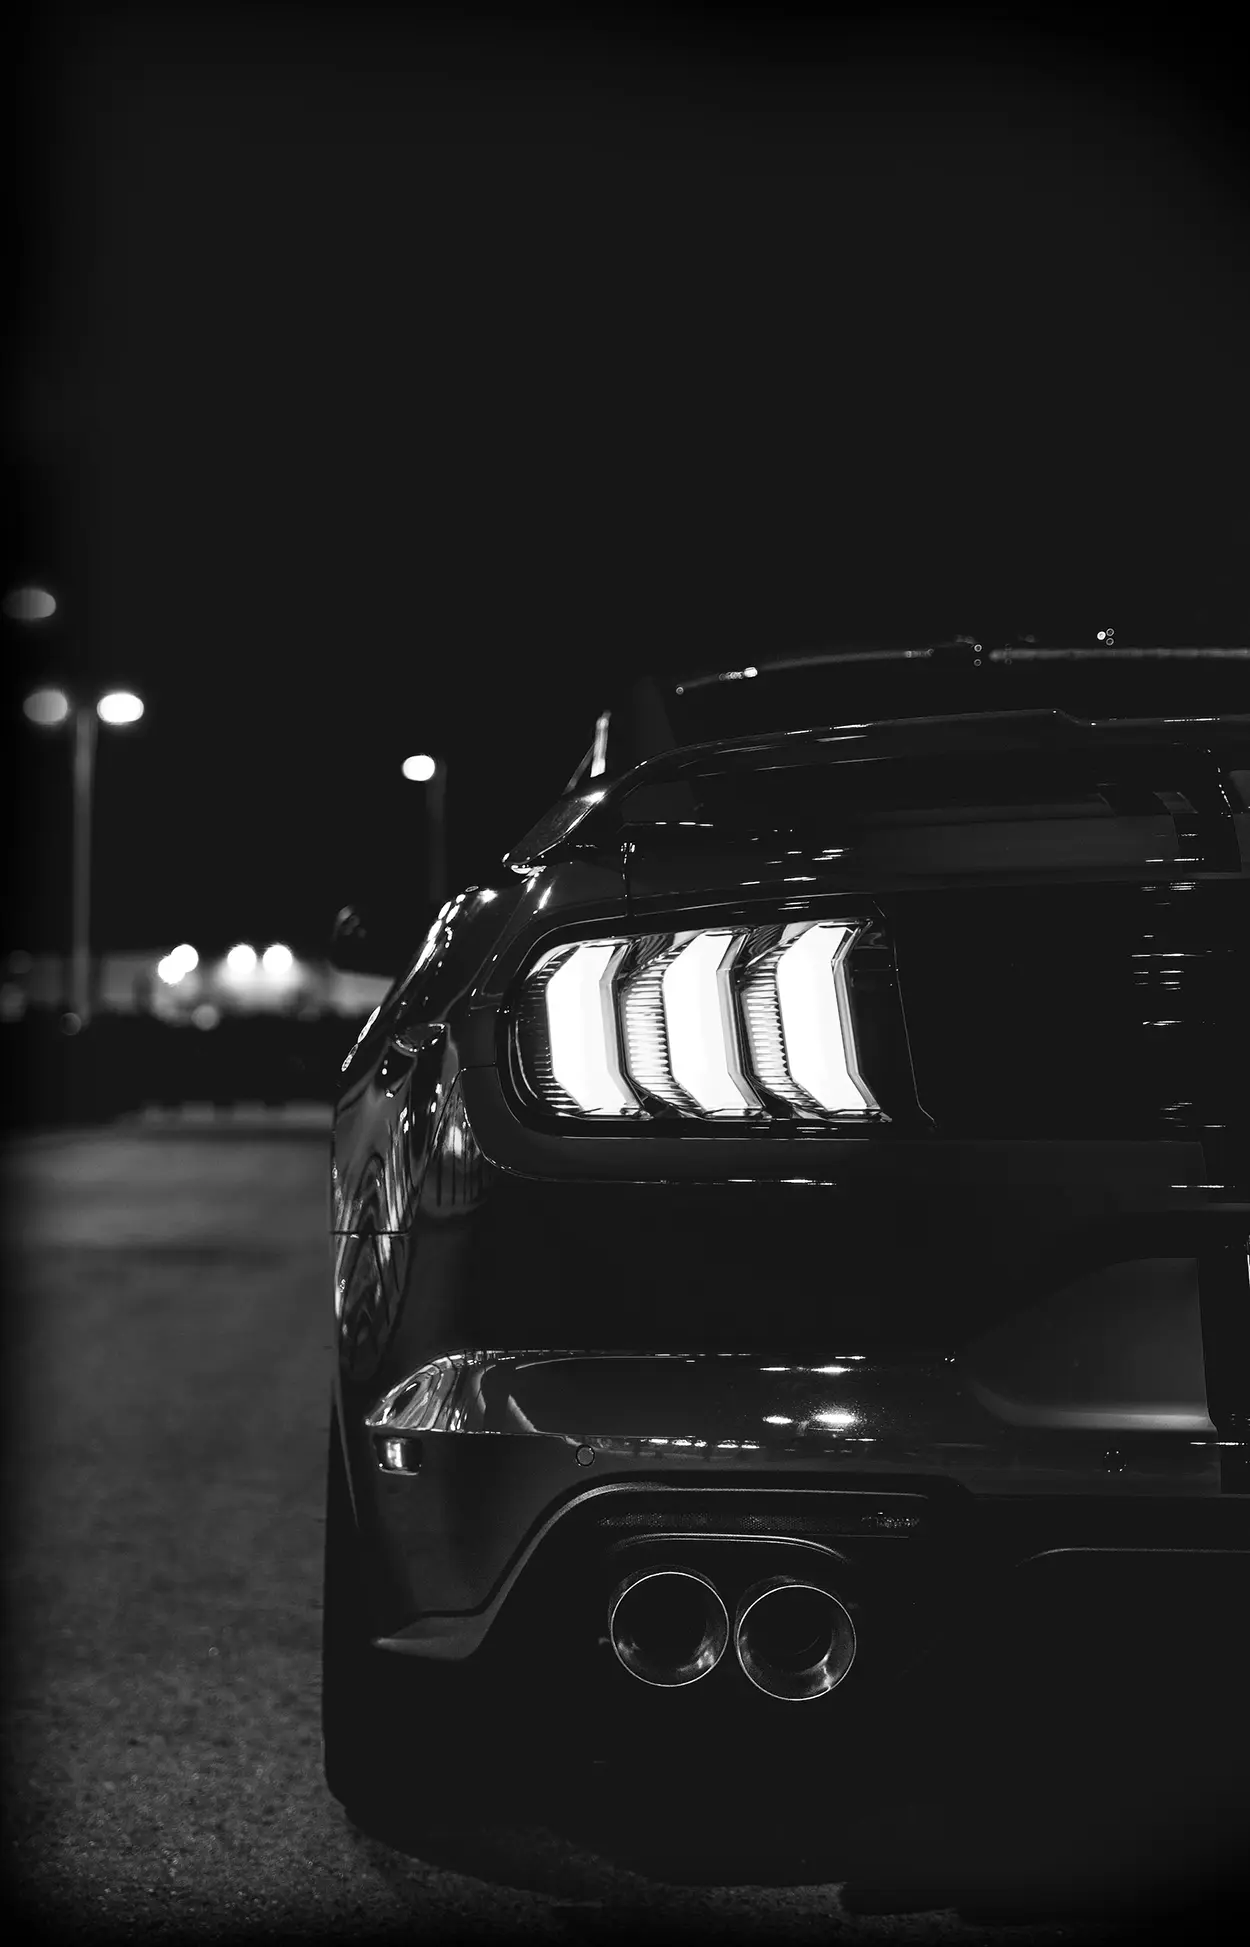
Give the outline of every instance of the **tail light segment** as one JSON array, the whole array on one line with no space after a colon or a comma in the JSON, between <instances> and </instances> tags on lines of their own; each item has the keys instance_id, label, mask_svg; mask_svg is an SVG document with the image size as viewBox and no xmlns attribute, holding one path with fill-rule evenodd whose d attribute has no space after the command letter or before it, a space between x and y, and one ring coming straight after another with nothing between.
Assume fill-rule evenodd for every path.
<instances>
[{"instance_id":1,"label":"tail light segment","mask_svg":"<svg viewBox=\"0 0 1250 1947\"><path fill-rule=\"evenodd\" d=\"M779 1119L831 1123L887 1120L861 1072L855 1020L847 985L848 958L867 921L808 920L753 928L718 927L563 943L546 951L524 979L513 1015L514 1053L522 1082L537 1106L570 1118L755 1122Z\"/></svg>"}]
</instances>

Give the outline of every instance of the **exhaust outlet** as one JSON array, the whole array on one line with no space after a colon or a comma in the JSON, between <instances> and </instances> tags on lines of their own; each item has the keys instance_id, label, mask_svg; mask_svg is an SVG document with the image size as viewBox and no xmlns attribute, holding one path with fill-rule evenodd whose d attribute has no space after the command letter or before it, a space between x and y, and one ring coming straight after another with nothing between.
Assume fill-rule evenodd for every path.
<instances>
[{"instance_id":1,"label":"exhaust outlet","mask_svg":"<svg viewBox=\"0 0 1250 1947\"><path fill-rule=\"evenodd\" d=\"M856 1654L856 1638L852 1620L844 1605L828 1590L793 1577L778 1576L749 1587L739 1602L734 1631L734 1649L741 1668L755 1687L774 1699L805 1702L825 1695L844 1679Z\"/></svg>"},{"instance_id":2,"label":"exhaust outlet","mask_svg":"<svg viewBox=\"0 0 1250 1947\"><path fill-rule=\"evenodd\" d=\"M609 1606L609 1636L618 1661L635 1677L656 1687L678 1687L695 1682L713 1670L729 1644L729 1614L713 1583L693 1570L656 1566L630 1576L617 1588Z\"/></svg>"}]
</instances>

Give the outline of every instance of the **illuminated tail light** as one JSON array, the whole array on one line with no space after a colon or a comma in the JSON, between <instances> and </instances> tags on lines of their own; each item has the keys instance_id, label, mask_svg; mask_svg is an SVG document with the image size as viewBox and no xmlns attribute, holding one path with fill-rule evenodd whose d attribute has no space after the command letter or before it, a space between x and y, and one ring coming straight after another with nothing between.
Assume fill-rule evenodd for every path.
<instances>
[{"instance_id":1,"label":"illuminated tail light","mask_svg":"<svg viewBox=\"0 0 1250 1947\"><path fill-rule=\"evenodd\" d=\"M669 934L567 943L547 951L524 981L515 1017L516 1050L522 1075L534 1097L547 1108L569 1116L644 1119L674 1114L708 1120L760 1120L787 1114L810 1120L885 1119L860 1071L847 980L847 960L864 921L805 921L767 928L686 930Z\"/></svg>"},{"instance_id":2,"label":"illuminated tail light","mask_svg":"<svg viewBox=\"0 0 1250 1947\"><path fill-rule=\"evenodd\" d=\"M787 925L775 957L773 972L788 1076L778 1079L776 1092L799 1110L830 1114L859 1114L873 1100L858 1075L853 1028L845 982L845 959L858 928L843 922Z\"/></svg>"},{"instance_id":3,"label":"illuminated tail light","mask_svg":"<svg viewBox=\"0 0 1250 1947\"><path fill-rule=\"evenodd\" d=\"M552 1105L587 1116L615 1116L638 1113L639 1101L622 1073L618 1031L613 1002L613 979L630 946L624 941L595 941L557 949L541 961L532 978L541 983L545 1026L545 1060L538 1069L549 1076Z\"/></svg>"}]
</instances>

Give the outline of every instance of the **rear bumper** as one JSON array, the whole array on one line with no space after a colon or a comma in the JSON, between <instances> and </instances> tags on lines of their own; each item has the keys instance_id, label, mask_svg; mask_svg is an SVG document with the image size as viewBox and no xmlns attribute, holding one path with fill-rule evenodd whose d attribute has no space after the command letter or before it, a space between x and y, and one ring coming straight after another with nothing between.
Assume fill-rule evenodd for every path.
<instances>
[{"instance_id":1,"label":"rear bumper","mask_svg":"<svg viewBox=\"0 0 1250 1947\"><path fill-rule=\"evenodd\" d=\"M1250 1547L1250 1497L1223 1493L1220 1441L1200 1405L1176 1410L1171 1425L1040 1427L1007 1424L976 1398L948 1360L886 1363L853 1355L816 1363L732 1355L531 1352L447 1355L430 1362L374 1404L360 1433L368 1515L394 1594L389 1646L401 1651L459 1661L479 1649L516 1592L541 1577L533 1565L567 1557L574 1581L593 1581L607 1533L723 1532L851 1542L876 1554L901 1548L921 1564L961 1559L968 1574L1000 1573L1053 1550L1218 1551Z\"/></svg>"},{"instance_id":2,"label":"rear bumper","mask_svg":"<svg viewBox=\"0 0 1250 1947\"><path fill-rule=\"evenodd\" d=\"M455 1153L410 1173L414 1194L383 1199L392 1228L364 1240L378 1254L375 1278L340 1278L343 1422L356 1503L387 1592L378 1640L395 1653L464 1664L556 1600L593 1645L602 1637L608 1536L659 1497L684 1531L738 1533L741 1520L776 1538L859 1536L864 1546L895 1544L932 1589L959 1575L1002 1579L1030 1559L1066 1549L1179 1551L1195 1562L1247 1546L1243 1413L1247 1364L1234 1356L1245 1330L1245 1211L1211 1183L1201 1144L1184 1142L965 1142L849 1139L744 1143L742 1155L716 1139L548 1138L516 1121L491 1070L461 1070ZM1156 1311L1150 1379L1023 1405L987 1383L968 1348L1096 1267L1134 1258L1204 1267L1187 1299L1173 1281Z\"/></svg>"},{"instance_id":3,"label":"rear bumper","mask_svg":"<svg viewBox=\"0 0 1250 1947\"><path fill-rule=\"evenodd\" d=\"M804 1767L823 1749L838 1765L830 1790L870 1791L877 1773L911 1779L964 1762L985 1773L1057 1762L1067 1782L1078 1741L1090 1742L1100 1766L1124 1760L1135 1737L1166 1782L1169 1740L1192 1741L1200 1769L1243 1734L1229 1730L1245 1700L1244 1641L1250 1622L1250 1502L1217 1498L972 1495L951 1485L831 1483L818 1471L787 1477L717 1468L704 1474L613 1476L549 1505L483 1603L473 1610L417 1616L376 1639L399 1684L436 1660L440 1695L468 1725L489 1698L492 1721L515 1727L519 1749L629 1761L675 1747L710 1777L723 1762L740 1775L751 1751L791 1752ZM708 1677L678 1690L653 1689L621 1668L606 1634L611 1594L634 1567L679 1566L711 1580L732 1623L750 1590L775 1573L814 1573L852 1615L858 1653L846 1680L826 1696L796 1705L760 1695L728 1648ZM429 1435L430 1462L445 1480L465 1467L458 1504L479 1535L488 1508L478 1456L534 1444L531 1438ZM400 1503L421 1488L421 1476L382 1483L391 1496L387 1528L409 1550L420 1542ZM445 1561L446 1530L427 1561Z\"/></svg>"}]
</instances>

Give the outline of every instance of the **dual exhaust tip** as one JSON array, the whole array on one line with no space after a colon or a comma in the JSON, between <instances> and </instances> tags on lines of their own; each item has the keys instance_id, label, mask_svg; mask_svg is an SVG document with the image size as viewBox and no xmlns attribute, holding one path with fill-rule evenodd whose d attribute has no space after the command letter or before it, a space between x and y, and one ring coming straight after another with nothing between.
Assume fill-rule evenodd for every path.
<instances>
[{"instance_id":1,"label":"dual exhaust tip","mask_svg":"<svg viewBox=\"0 0 1250 1947\"><path fill-rule=\"evenodd\" d=\"M711 1673L731 1645L739 1666L754 1686L768 1696L785 1701L808 1701L829 1693L847 1675L856 1651L855 1631L848 1611L832 1592L795 1576L779 1575L752 1584L739 1599L732 1625L726 1605L711 1580L693 1569L657 1566L628 1577L616 1591L609 1606L609 1637L618 1660L632 1675L652 1686L670 1688L688 1685Z\"/></svg>"}]
</instances>

